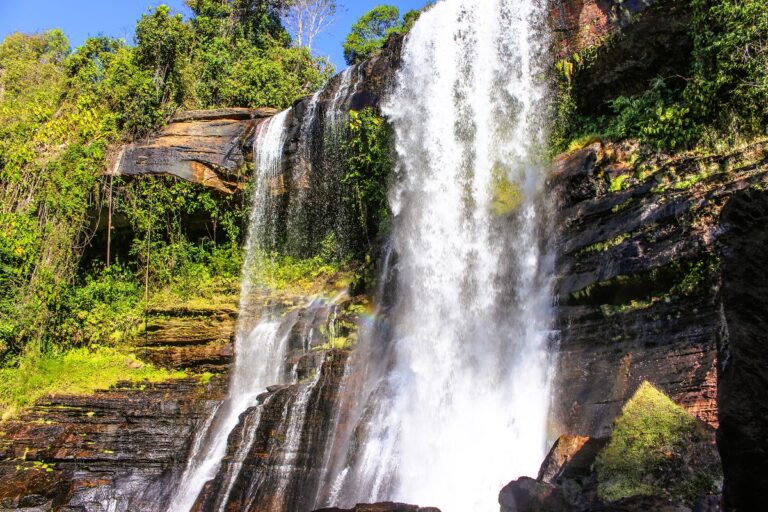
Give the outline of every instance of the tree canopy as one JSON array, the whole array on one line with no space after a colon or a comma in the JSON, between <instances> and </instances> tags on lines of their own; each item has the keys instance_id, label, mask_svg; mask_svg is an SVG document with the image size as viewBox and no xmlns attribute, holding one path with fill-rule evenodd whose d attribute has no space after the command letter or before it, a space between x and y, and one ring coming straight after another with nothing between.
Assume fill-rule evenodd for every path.
<instances>
[{"instance_id":1,"label":"tree canopy","mask_svg":"<svg viewBox=\"0 0 768 512\"><path fill-rule=\"evenodd\" d=\"M79 256L93 234L92 212L99 211L106 196L103 177L109 155L121 141L141 138L163 125L179 108L252 107L269 106L284 108L320 87L333 71L327 60L314 58L306 48L295 48L280 21L288 2L281 0L187 0L193 15L187 20L164 5L148 10L137 23L133 42L94 36L73 52L66 37L60 29L38 34L11 34L0 43L0 360L22 353L27 347L43 350L47 345L60 346L66 336L57 336L56 322L73 321L65 303L78 274ZM178 194L169 203L178 206L191 192L178 186ZM195 207L210 207L211 201L203 198L193 200ZM135 257L141 260L141 249L136 249Z\"/></svg>"}]
</instances>

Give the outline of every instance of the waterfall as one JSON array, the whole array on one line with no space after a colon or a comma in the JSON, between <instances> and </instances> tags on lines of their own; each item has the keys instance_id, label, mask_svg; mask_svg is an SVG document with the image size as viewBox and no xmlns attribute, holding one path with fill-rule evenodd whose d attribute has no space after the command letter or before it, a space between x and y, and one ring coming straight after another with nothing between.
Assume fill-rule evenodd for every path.
<instances>
[{"instance_id":1,"label":"waterfall","mask_svg":"<svg viewBox=\"0 0 768 512\"><path fill-rule=\"evenodd\" d=\"M232 371L227 398L199 433L184 473L168 508L168 512L188 512L193 506L205 484L216 476L226 452L228 437L239 421L241 414L257 404L256 397L270 385L279 384L285 381L283 367L287 348L288 334L279 321L269 317L260 318L255 314L253 301L258 283L254 276L261 254L261 242L269 226L271 188L280 171L285 137L287 112L283 112L259 125L254 144L254 155L256 171L256 183L241 286L240 315L236 330L234 367Z\"/></svg>"},{"instance_id":2,"label":"waterfall","mask_svg":"<svg viewBox=\"0 0 768 512\"><path fill-rule=\"evenodd\" d=\"M394 216L392 237L397 258L397 297L387 317L387 334L366 343L388 344L392 362L375 385L349 448L348 459L329 486L341 505L389 500L438 506L445 512L498 510L497 495L504 484L521 475L535 475L547 448L546 429L550 383L551 261L545 249L544 161L546 96L545 65L546 50L546 2L535 0L443 0L423 14L408 36L396 85L382 110L396 130L397 180L389 197Z\"/></svg>"}]
</instances>

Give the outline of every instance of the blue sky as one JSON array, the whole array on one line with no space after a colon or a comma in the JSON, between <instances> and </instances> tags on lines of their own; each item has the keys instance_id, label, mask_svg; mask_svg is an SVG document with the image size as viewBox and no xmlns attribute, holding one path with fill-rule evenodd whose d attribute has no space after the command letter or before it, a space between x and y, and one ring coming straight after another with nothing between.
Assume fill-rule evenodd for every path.
<instances>
[{"instance_id":1,"label":"blue sky","mask_svg":"<svg viewBox=\"0 0 768 512\"><path fill-rule=\"evenodd\" d=\"M60 27L68 36L73 48L79 46L87 37L102 34L125 39L131 43L136 20L151 6L165 3L178 12L189 14L183 0L0 0L0 39L15 31L30 33ZM341 45L352 25L360 16L375 6L383 3L397 6L404 13L409 10L423 6L428 0L342 0L338 3L344 6L345 11L327 32L316 40L315 51L318 55L329 56L338 70L345 67Z\"/></svg>"}]
</instances>

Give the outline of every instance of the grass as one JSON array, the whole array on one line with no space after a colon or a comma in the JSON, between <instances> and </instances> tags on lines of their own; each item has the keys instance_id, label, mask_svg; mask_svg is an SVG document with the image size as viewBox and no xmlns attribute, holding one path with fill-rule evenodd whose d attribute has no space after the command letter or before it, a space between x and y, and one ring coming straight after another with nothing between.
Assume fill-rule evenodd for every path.
<instances>
[{"instance_id":1,"label":"grass","mask_svg":"<svg viewBox=\"0 0 768 512\"><path fill-rule=\"evenodd\" d=\"M343 279L345 276L340 264L331 261L327 258L320 256L304 259L295 258L290 256L274 253L265 254L258 258L256 263L251 270L251 280L274 291L301 294L307 294L322 288L328 281Z\"/></svg>"},{"instance_id":2,"label":"grass","mask_svg":"<svg viewBox=\"0 0 768 512\"><path fill-rule=\"evenodd\" d=\"M140 361L134 356L120 349L98 346L91 348L81 348L54 355L28 354L22 357L18 366L0 369L0 417L4 420L12 418L44 396L56 394L73 395L86 394L103 389L107 389L121 381L135 383L164 381L169 379L186 377L183 372L173 372L156 368Z\"/></svg>"}]
</instances>

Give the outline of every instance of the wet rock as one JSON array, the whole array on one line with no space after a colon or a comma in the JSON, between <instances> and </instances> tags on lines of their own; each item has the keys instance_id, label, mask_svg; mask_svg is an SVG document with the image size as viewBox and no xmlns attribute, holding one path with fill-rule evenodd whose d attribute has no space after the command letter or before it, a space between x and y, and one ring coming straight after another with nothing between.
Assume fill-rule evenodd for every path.
<instances>
[{"instance_id":1,"label":"wet rock","mask_svg":"<svg viewBox=\"0 0 768 512\"><path fill-rule=\"evenodd\" d=\"M501 506L501 512L569 512L573 510L556 486L526 477L522 477L504 487L499 495L499 502Z\"/></svg>"},{"instance_id":2,"label":"wet rock","mask_svg":"<svg viewBox=\"0 0 768 512\"><path fill-rule=\"evenodd\" d=\"M717 374L719 341L723 327L719 289L720 275L717 269L718 247L716 241L725 231L720 219L722 209L737 192L765 183L767 169L760 144L730 155L715 157L658 158L644 163L644 175L639 179L632 173L612 177L605 169L637 157L614 145L594 146L560 159L551 183L562 204L557 221L562 228L556 272L558 301L556 328L560 334L554 417L561 432L597 438L607 436L620 408L644 379L653 382L693 414L715 428L718 424Z\"/></svg>"},{"instance_id":3,"label":"wet rock","mask_svg":"<svg viewBox=\"0 0 768 512\"><path fill-rule=\"evenodd\" d=\"M231 512L258 512L311 510L319 486L329 436L331 432L348 354L344 351L332 350L323 353L313 379L288 386L271 387L270 392L260 398L261 406L250 409L241 416L239 424L229 437L226 456L215 478L206 485L193 510L197 511L220 510Z\"/></svg>"},{"instance_id":4,"label":"wet rock","mask_svg":"<svg viewBox=\"0 0 768 512\"><path fill-rule=\"evenodd\" d=\"M542 464L537 479L546 483L555 484L568 479L587 478L591 475L592 467L598 453L607 443L607 439L595 439L587 437L566 435L562 435L557 440Z\"/></svg>"},{"instance_id":5,"label":"wet rock","mask_svg":"<svg viewBox=\"0 0 768 512\"><path fill-rule=\"evenodd\" d=\"M768 385L768 268L768 193L758 188L737 193L723 209L720 243L722 258L722 311L723 323L720 339L720 367L718 393L720 425L718 441L725 472L725 502L728 510L758 510L764 508L761 498L768 486L768 404L766 400Z\"/></svg>"},{"instance_id":6,"label":"wet rock","mask_svg":"<svg viewBox=\"0 0 768 512\"><path fill-rule=\"evenodd\" d=\"M329 508L320 509L313 512L440 512L438 508L430 507L422 508L417 506L398 503L386 502L385 503L367 504L358 504L351 509Z\"/></svg>"},{"instance_id":7,"label":"wet rock","mask_svg":"<svg viewBox=\"0 0 768 512\"><path fill-rule=\"evenodd\" d=\"M103 510L159 512L167 489L183 470L194 435L204 422L211 410L224 396L227 380L213 379L205 386L197 379L182 379L176 381L138 386L123 384L113 389L88 396L65 396L45 398L17 419L3 423L2 453L3 459L0 463L0 506L17 510L33 508L79 511Z\"/></svg>"}]
</instances>

